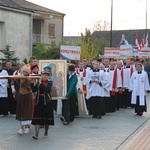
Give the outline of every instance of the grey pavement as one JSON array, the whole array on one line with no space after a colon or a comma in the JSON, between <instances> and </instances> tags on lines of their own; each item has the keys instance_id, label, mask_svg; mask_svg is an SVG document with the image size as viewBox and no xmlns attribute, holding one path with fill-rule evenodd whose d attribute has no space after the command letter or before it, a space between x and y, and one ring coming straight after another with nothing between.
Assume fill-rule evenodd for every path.
<instances>
[{"instance_id":1,"label":"grey pavement","mask_svg":"<svg viewBox=\"0 0 150 150\"><path fill-rule=\"evenodd\" d=\"M46 139L42 138L44 133L44 129L40 129L39 139L37 140L32 139L32 135L34 134L34 126L31 127L30 133L21 136L17 134L20 125L15 119L15 115L11 115L6 117L0 116L0 150L35 150L33 149L40 150L97 150L126 150L126 148L131 142L139 133L144 127L150 124L149 118L150 114L150 94L148 94L147 98L148 112L143 115L142 117L135 115L133 108L121 109L113 113L107 114L100 119L94 119L89 116L84 116L75 118L74 122L67 126L63 125L60 120L60 115L55 114L55 126L51 126L49 130L49 137Z\"/></svg>"}]
</instances>

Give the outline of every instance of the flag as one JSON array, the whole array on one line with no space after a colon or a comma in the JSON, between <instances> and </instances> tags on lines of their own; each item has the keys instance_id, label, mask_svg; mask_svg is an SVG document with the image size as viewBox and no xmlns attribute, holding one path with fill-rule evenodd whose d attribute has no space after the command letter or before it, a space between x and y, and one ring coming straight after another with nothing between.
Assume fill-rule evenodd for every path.
<instances>
[{"instance_id":1,"label":"flag","mask_svg":"<svg viewBox=\"0 0 150 150\"><path fill-rule=\"evenodd\" d=\"M140 44L141 49L143 47L145 47L145 34L144 34Z\"/></svg>"},{"instance_id":2,"label":"flag","mask_svg":"<svg viewBox=\"0 0 150 150\"><path fill-rule=\"evenodd\" d=\"M148 47L148 31L145 39L145 45L143 46Z\"/></svg>"},{"instance_id":3,"label":"flag","mask_svg":"<svg viewBox=\"0 0 150 150\"><path fill-rule=\"evenodd\" d=\"M120 45L129 45L127 39L126 41L125 37L123 33L120 41Z\"/></svg>"},{"instance_id":4,"label":"flag","mask_svg":"<svg viewBox=\"0 0 150 150\"><path fill-rule=\"evenodd\" d=\"M140 49L140 46L138 40L138 35L136 33L135 40L135 47L138 49Z\"/></svg>"}]
</instances>

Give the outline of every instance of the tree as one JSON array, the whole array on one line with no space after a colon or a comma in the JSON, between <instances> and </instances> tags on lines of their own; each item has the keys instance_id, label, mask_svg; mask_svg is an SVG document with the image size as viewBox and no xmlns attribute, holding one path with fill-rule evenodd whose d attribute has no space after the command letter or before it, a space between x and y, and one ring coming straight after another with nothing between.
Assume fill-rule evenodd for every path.
<instances>
[{"instance_id":1,"label":"tree","mask_svg":"<svg viewBox=\"0 0 150 150\"><path fill-rule=\"evenodd\" d=\"M32 55L36 57L38 59L43 59L41 58L45 59L45 54L47 50L47 49L43 43L39 44L33 47L32 51Z\"/></svg>"},{"instance_id":2,"label":"tree","mask_svg":"<svg viewBox=\"0 0 150 150\"><path fill-rule=\"evenodd\" d=\"M60 47L58 44L57 46L55 42L51 42L50 46L47 50L47 59L59 59L60 57Z\"/></svg>"},{"instance_id":3,"label":"tree","mask_svg":"<svg viewBox=\"0 0 150 150\"><path fill-rule=\"evenodd\" d=\"M95 22L92 28L93 33L95 31L106 31L110 30L110 23L105 20L100 20L96 22Z\"/></svg>"},{"instance_id":4,"label":"tree","mask_svg":"<svg viewBox=\"0 0 150 150\"><path fill-rule=\"evenodd\" d=\"M33 52L32 50L33 56L34 56L38 59L56 59L60 58L60 46L55 44L55 42L50 42L52 43L48 46L50 47L47 47L43 44L38 44L37 46L33 47Z\"/></svg>"},{"instance_id":5,"label":"tree","mask_svg":"<svg viewBox=\"0 0 150 150\"><path fill-rule=\"evenodd\" d=\"M4 58L1 58L0 60L2 60L2 65L5 66L5 65L8 60L11 61L12 61L12 65L15 66L16 66L19 60L19 58L18 57L14 57L15 55L15 51L10 51L10 47L12 47L10 45L6 45L6 46L5 50L0 50L0 53L1 51L4 55Z\"/></svg>"},{"instance_id":6,"label":"tree","mask_svg":"<svg viewBox=\"0 0 150 150\"><path fill-rule=\"evenodd\" d=\"M81 56L80 54L81 59L85 58L90 59L91 59L91 60L99 57L99 54L103 54L104 48L105 47L109 45L109 42L103 39L93 39L91 38L91 34L90 30L86 29L85 32L85 34L81 34L81 41L76 45L81 46Z\"/></svg>"}]
</instances>

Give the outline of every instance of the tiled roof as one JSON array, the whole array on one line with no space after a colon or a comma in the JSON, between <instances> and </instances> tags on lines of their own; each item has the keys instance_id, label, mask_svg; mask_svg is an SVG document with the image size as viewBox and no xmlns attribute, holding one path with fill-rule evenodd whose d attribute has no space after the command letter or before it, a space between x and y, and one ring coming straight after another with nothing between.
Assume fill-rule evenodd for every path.
<instances>
[{"instance_id":1,"label":"tiled roof","mask_svg":"<svg viewBox=\"0 0 150 150\"><path fill-rule=\"evenodd\" d=\"M33 12L39 11L44 12L57 14L62 15L66 15L64 14L59 12L43 7L39 5L37 5L33 3L29 2L25 0L0 0L0 6L3 6L13 8L20 9Z\"/></svg>"}]
</instances>

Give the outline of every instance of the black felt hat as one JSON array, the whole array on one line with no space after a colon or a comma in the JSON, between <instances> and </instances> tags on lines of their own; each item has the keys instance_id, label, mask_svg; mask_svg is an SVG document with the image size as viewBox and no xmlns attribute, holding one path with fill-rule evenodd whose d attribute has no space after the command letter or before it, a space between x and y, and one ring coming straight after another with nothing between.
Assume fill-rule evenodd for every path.
<instances>
[{"instance_id":1,"label":"black felt hat","mask_svg":"<svg viewBox=\"0 0 150 150\"><path fill-rule=\"evenodd\" d=\"M75 71L75 66L74 65L70 65L68 69L70 71Z\"/></svg>"}]
</instances>

